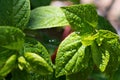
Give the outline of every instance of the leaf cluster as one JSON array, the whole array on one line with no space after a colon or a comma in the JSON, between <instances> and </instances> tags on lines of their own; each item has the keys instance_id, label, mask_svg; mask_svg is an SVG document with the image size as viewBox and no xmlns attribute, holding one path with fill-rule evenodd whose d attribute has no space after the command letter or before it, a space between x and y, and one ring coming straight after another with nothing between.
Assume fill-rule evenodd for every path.
<instances>
[{"instance_id":1,"label":"leaf cluster","mask_svg":"<svg viewBox=\"0 0 120 80\"><path fill-rule=\"evenodd\" d=\"M57 7L49 6L39 7L32 10L30 8L30 1L28 0L0 0L0 12L1 10L0 17L0 79L4 79L8 74L12 74L12 79L10 80L35 80L39 79L50 80L86 80L91 73L96 68L101 72L105 73L109 78L110 80L114 80L114 76L117 80L118 77L116 77L117 72L119 73L120 44L119 37L116 33L115 29L113 28L107 20L100 16L98 16L94 5L74 5L67 7ZM34 34L31 36L29 32L27 34L26 32L31 30L32 31L39 29L51 28L56 27L63 27L67 25L70 25L73 31L69 36L60 43L57 53L57 57L56 58L54 66L50 58L50 55L45 47L38 41L34 38Z\"/></svg>"}]
</instances>

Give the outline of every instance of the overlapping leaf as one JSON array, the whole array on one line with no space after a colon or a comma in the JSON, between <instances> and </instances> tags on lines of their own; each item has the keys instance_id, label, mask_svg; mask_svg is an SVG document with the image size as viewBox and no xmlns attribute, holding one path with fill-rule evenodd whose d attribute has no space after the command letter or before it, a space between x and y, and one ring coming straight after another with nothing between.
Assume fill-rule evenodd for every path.
<instances>
[{"instance_id":1,"label":"overlapping leaf","mask_svg":"<svg viewBox=\"0 0 120 80\"><path fill-rule=\"evenodd\" d=\"M115 64L114 62L119 63L119 56L120 52L119 51L120 49L119 44L120 46L119 39L118 35L110 31L104 30L99 30L97 34L98 36L97 40L96 38L97 43L95 42L93 43L91 47L92 51L93 58L94 62L102 72L104 71L108 74L110 74L115 71L118 67L119 64Z\"/></svg>"},{"instance_id":2,"label":"overlapping leaf","mask_svg":"<svg viewBox=\"0 0 120 80\"><path fill-rule=\"evenodd\" d=\"M106 67L108 64L110 56L110 54L107 49L106 51L105 48L102 46L98 46L96 42L94 42L91 46L92 54L93 60L94 62L100 70L101 71L103 72L106 68Z\"/></svg>"},{"instance_id":3,"label":"overlapping leaf","mask_svg":"<svg viewBox=\"0 0 120 80\"><path fill-rule=\"evenodd\" d=\"M2 67L1 69L0 67L0 76L4 77L12 71L15 66L16 62L17 55L15 54L14 54L10 56L6 61Z\"/></svg>"},{"instance_id":4,"label":"overlapping leaf","mask_svg":"<svg viewBox=\"0 0 120 80\"><path fill-rule=\"evenodd\" d=\"M90 5L86 4L88 5L75 5L67 7L62 7L62 9L65 14L67 19L71 26L75 31L79 31L80 33L80 35L84 36L82 35L87 36L93 34L95 31L96 25L97 27L97 23L98 17L97 19L97 14L96 10L94 6Z\"/></svg>"},{"instance_id":5,"label":"overlapping leaf","mask_svg":"<svg viewBox=\"0 0 120 80\"><path fill-rule=\"evenodd\" d=\"M39 73L41 75L48 75L52 73L53 71L52 67L46 62L48 61L44 61L46 60L37 54L29 52L25 52L27 53L24 53L25 58L29 63L30 64L32 69L31 70L31 71Z\"/></svg>"},{"instance_id":6,"label":"overlapping leaf","mask_svg":"<svg viewBox=\"0 0 120 80\"><path fill-rule=\"evenodd\" d=\"M43 45L39 42L31 38L27 38L26 41L27 42L23 45L25 45L24 50L24 56L26 52L35 53L32 55L37 55L38 59L37 60L37 57L35 61L28 58L27 62L28 61L29 62L31 66L35 66L33 68L35 72L39 72L41 74L47 74L52 73L52 63L50 57L49 53L47 51ZM41 68L45 66L43 66L41 65L46 65L47 68L48 66L48 68L51 72L48 71L48 72L42 72ZM44 64L43 64L38 61L42 61L40 60L41 58ZM30 57L34 57L35 60L35 57L33 56ZM27 59L28 55L26 58ZM42 70L44 71L44 69Z\"/></svg>"},{"instance_id":7,"label":"overlapping leaf","mask_svg":"<svg viewBox=\"0 0 120 80\"><path fill-rule=\"evenodd\" d=\"M109 76L113 74L111 73L114 73L117 69L119 66L119 62L120 50L120 45L119 36L117 34L113 33L110 31L105 30L101 30L98 32L99 36L99 37L97 41L98 41L98 45L100 41L100 44L104 46L104 49L108 50L110 54L110 57L109 62L106 68L105 73L109 75ZM101 42L100 40L101 38ZM118 64L116 64L117 62Z\"/></svg>"},{"instance_id":8,"label":"overlapping leaf","mask_svg":"<svg viewBox=\"0 0 120 80\"><path fill-rule=\"evenodd\" d=\"M0 26L0 46L3 47L14 50L18 50L22 48L23 46L24 41L24 37L25 35L24 34L20 29L12 27L6 26Z\"/></svg>"},{"instance_id":9,"label":"overlapping leaf","mask_svg":"<svg viewBox=\"0 0 120 80\"><path fill-rule=\"evenodd\" d=\"M26 38L25 42L27 42L23 45L25 46L24 51L25 52L32 52L38 54L45 59L48 63L48 64L52 66L52 62L50 58L50 55L46 49L41 43L36 40L32 38Z\"/></svg>"},{"instance_id":10,"label":"overlapping leaf","mask_svg":"<svg viewBox=\"0 0 120 80\"><path fill-rule=\"evenodd\" d=\"M33 10L32 9L30 21L28 26L29 26L30 29L40 29L47 28L58 27L62 26L69 25L68 21L67 21L65 16L61 9L59 7L48 6L44 7L40 7Z\"/></svg>"},{"instance_id":11,"label":"overlapping leaf","mask_svg":"<svg viewBox=\"0 0 120 80\"><path fill-rule=\"evenodd\" d=\"M0 47L0 70L2 68L7 60L11 55L15 53L15 51L9 50L5 48Z\"/></svg>"},{"instance_id":12,"label":"overlapping leaf","mask_svg":"<svg viewBox=\"0 0 120 80\"><path fill-rule=\"evenodd\" d=\"M29 0L0 0L0 26L12 26L17 27L21 29L24 29L26 25L28 22L30 15L30 4Z\"/></svg>"},{"instance_id":13,"label":"overlapping leaf","mask_svg":"<svg viewBox=\"0 0 120 80\"><path fill-rule=\"evenodd\" d=\"M77 72L81 70L82 69L84 69L88 67L88 63L89 57L87 57L91 54L89 54L90 50L89 52L89 47L87 47L83 45L82 46L80 34L79 36L78 34L74 32L75 33L70 34L70 36L69 36L63 41L59 47L56 59L56 77L59 77L60 76L69 74Z\"/></svg>"}]
</instances>

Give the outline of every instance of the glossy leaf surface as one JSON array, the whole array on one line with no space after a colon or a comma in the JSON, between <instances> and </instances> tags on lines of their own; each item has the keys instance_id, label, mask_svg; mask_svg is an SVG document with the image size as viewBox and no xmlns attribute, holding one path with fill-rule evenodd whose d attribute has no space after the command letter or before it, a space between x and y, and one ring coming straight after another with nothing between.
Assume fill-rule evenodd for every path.
<instances>
[{"instance_id":1,"label":"glossy leaf surface","mask_svg":"<svg viewBox=\"0 0 120 80\"><path fill-rule=\"evenodd\" d=\"M33 10L32 9L30 21L28 26L29 26L30 29L41 29L46 28L59 27L67 25L69 25L68 21L67 21L65 16L62 10L60 9L62 8L50 6L46 6L44 7L40 7Z\"/></svg>"},{"instance_id":2,"label":"glossy leaf surface","mask_svg":"<svg viewBox=\"0 0 120 80\"><path fill-rule=\"evenodd\" d=\"M31 66L33 71L38 73L42 75L44 75L51 74L53 71L52 67L43 59L45 58L43 58L37 54L29 52L26 52L24 55L26 60L30 63Z\"/></svg>"}]
</instances>

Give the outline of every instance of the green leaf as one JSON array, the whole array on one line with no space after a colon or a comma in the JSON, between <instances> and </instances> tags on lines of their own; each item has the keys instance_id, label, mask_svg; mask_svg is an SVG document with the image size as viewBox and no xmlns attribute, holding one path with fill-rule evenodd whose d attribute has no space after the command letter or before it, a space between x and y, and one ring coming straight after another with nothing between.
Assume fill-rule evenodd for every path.
<instances>
[{"instance_id":1,"label":"green leaf","mask_svg":"<svg viewBox=\"0 0 120 80\"><path fill-rule=\"evenodd\" d=\"M92 5L87 5L89 4L85 5L80 5L82 4L78 5L75 5L66 7L62 7L62 9L65 14L68 21L71 26L75 31L79 31L81 36L87 36L93 34L95 31L96 25L97 27L97 22L98 18L96 10L94 6Z\"/></svg>"},{"instance_id":2,"label":"green leaf","mask_svg":"<svg viewBox=\"0 0 120 80\"><path fill-rule=\"evenodd\" d=\"M30 65L26 60L24 56L19 56L18 59L18 68L21 70L26 69L28 71L32 70L31 69Z\"/></svg>"},{"instance_id":3,"label":"green leaf","mask_svg":"<svg viewBox=\"0 0 120 80\"><path fill-rule=\"evenodd\" d=\"M78 34L74 32L75 33L70 34L60 45L58 49L58 51L56 59L56 77L58 77L64 75L72 74L73 73L78 72L82 69L84 69L88 67L88 62L90 53L89 55L90 50L89 52L89 47L87 47L83 45L82 46L80 34L79 36Z\"/></svg>"},{"instance_id":4,"label":"green leaf","mask_svg":"<svg viewBox=\"0 0 120 80\"><path fill-rule=\"evenodd\" d=\"M27 59L28 57L25 58L27 62L29 62L31 66L33 71L38 73L42 75L46 75L47 74L52 73L52 68L53 66L50 55L46 49L41 43L36 40L32 38L26 38L26 43L24 44L24 48L23 53L25 54L27 52L35 53L35 56L36 54L38 58L35 62L34 59L36 58L28 60ZM40 61L41 58L44 64L40 63L41 59Z\"/></svg>"},{"instance_id":5,"label":"green leaf","mask_svg":"<svg viewBox=\"0 0 120 80\"><path fill-rule=\"evenodd\" d=\"M8 58L4 65L0 70L0 76L4 77L5 76L12 71L15 66L17 56L18 55L14 54Z\"/></svg>"},{"instance_id":6,"label":"green leaf","mask_svg":"<svg viewBox=\"0 0 120 80\"><path fill-rule=\"evenodd\" d=\"M45 6L50 4L51 0L30 0L31 4L31 7L34 8L41 6Z\"/></svg>"},{"instance_id":7,"label":"green leaf","mask_svg":"<svg viewBox=\"0 0 120 80\"><path fill-rule=\"evenodd\" d=\"M120 45L119 36L116 34L110 31L106 30L99 30L96 35L97 37L96 39L91 46L92 54L94 63L95 63L100 70L100 71L104 72L109 76L113 75L114 72L118 69L119 65L119 61L120 51L119 53L120 49Z\"/></svg>"},{"instance_id":8,"label":"green leaf","mask_svg":"<svg viewBox=\"0 0 120 80\"><path fill-rule=\"evenodd\" d=\"M29 0L0 0L0 12L1 10L0 15L0 26L7 26L5 25L9 26L13 26L17 27L21 29L24 29L26 25L28 22L30 15L30 4Z\"/></svg>"},{"instance_id":9,"label":"green leaf","mask_svg":"<svg viewBox=\"0 0 120 80\"><path fill-rule=\"evenodd\" d=\"M0 46L3 47L8 48L6 49L18 50L22 48L23 46L24 40L24 36L25 36L23 32L19 29L17 28L6 26L0 26Z\"/></svg>"},{"instance_id":10,"label":"green leaf","mask_svg":"<svg viewBox=\"0 0 120 80\"><path fill-rule=\"evenodd\" d=\"M46 60L49 65L52 66L53 66L50 55L47 50L41 43L36 40L32 38L26 38L24 46L24 52L22 53L29 52L35 53L39 55Z\"/></svg>"},{"instance_id":11,"label":"green leaf","mask_svg":"<svg viewBox=\"0 0 120 80\"><path fill-rule=\"evenodd\" d=\"M116 31L110 23L110 22L103 17L102 16L98 16L98 26L97 24L98 29L108 30L113 32L116 33Z\"/></svg>"},{"instance_id":12,"label":"green leaf","mask_svg":"<svg viewBox=\"0 0 120 80\"><path fill-rule=\"evenodd\" d=\"M90 59L89 61L89 67L85 68L87 69L82 69L82 70L76 73L71 74L66 76L66 80L80 80L78 79L84 80L88 80L88 78L93 70L93 63Z\"/></svg>"},{"instance_id":13,"label":"green leaf","mask_svg":"<svg viewBox=\"0 0 120 80\"><path fill-rule=\"evenodd\" d=\"M30 20L29 25L28 25L30 29L40 29L47 28L58 27L68 25L70 24L68 23L64 14L60 8L58 7L48 6L44 6L46 7L40 7L33 10L32 9Z\"/></svg>"},{"instance_id":14,"label":"green leaf","mask_svg":"<svg viewBox=\"0 0 120 80\"><path fill-rule=\"evenodd\" d=\"M119 36L116 34L110 31L104 30L99 30L98 32L99 38L95 41L99 42L97 43L104 46L103 50L104 49L105 49L109 51L110 56L108 64L105 71L104 71L107 75L112 76L114 72L118 69L120 60L119 61L120 55L120 45Z\"/></svg>"},{"instance_id":15,"label":"green leaf","mask_svg":"<svg viewBox=\"0 0 120 80\"><path fill-rule=\"evenodd\" d=\"M31 74L26 71L27 70L22 70L22 71L18 69L14 69L12 72L12 80L31 80L32 75L29 75Z\"/></svg>"},{"instance_id":16,"label":"green leaf","mask_svg":"<svg viewBox=\"0 0 120 80\"><path fill-rule=\"evenodd\" d=\"M24 53L25 58L30 64L33 69L33 71L39 73L41 75L47 75L52 73L53 71L52 67L43 59L45 58L43 58L37 54L29 52L25 52L27 53Z\"/></svg>"},{"instance_id":17,"label":"green leaf","mask_svg":"<svg viewBox=\"0 0 120 80\"><path fill-rule=\"evenodd\" d=\"M120 55L119 49L120 51L120 46L119 35L116 34L110 31L106 30L99 30L97 34L98 38L96 40L98 45L105 44L103 45L107 47L105 48L109 48L107 49L109 50L113 49L116 53L118 55ZM108 46L106 46L106 45L107 45Z\"/></svg>"},{"instance_id":18,"label":"green leaf","mask_svg":"<svg viewBox=\"0 0 120 80\"><path fill-rule=\"evenodd\" d=\"M95 42L93 42L93 44L91 46L92 54L93 60L96 65L100 70L101 72L105 71L106 67L107 66L109 61L110 55L109 51L107 50L102 46L97 46L99 45Z\"/></svg>"},{"instance_id":19,"label":"green leaf","mask_svg":"<svg viewBox=\"0 0 120 80\"><path fill-rule=\"evenodd\" d=\"M15 53L17 52L10 50L9 50L5 48L0 47L0 70L2 68L9 57Z\"/></svg>"}]
</instances>

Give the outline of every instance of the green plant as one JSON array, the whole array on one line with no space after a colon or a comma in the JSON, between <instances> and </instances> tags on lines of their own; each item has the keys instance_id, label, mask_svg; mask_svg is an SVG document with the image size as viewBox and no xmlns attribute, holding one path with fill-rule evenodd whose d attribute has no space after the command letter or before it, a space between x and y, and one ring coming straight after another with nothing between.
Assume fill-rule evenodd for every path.
<instances>
[{"instance_id":1,"label":"green plant","mask_svg":"<svg viewBox=\"0 0 120 80\"><path fill-rule=\"evenodd\" d=\"M65 80L86 80L90 76L93 71L103 72L107 77L109 80L113 80L115 78L119 78L118 76L116 77L116 73L119 72L119 68L120 46L119 37L114 29L107 20L102 17L98 16L95 7L92 5L75 5L67 7L60 7L62 8L49 6L39 7L31 11L30 8L30 1L28 0L11 0L13 1L5 0L1 0L0 3L0 58L0 79L3 80L7 80L6 76L10 75L12 76L8 79L11 80ZM36 38L36 34L38 34L37 28L38 29L45 29L49 28L67 26L65 25L70 25L73 31L72 33L61 42L57 52L56 60L54 65L51 60L50 55L47 50Z\"/></svg>"}]
</instances>

